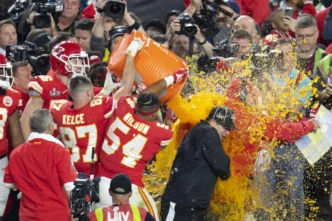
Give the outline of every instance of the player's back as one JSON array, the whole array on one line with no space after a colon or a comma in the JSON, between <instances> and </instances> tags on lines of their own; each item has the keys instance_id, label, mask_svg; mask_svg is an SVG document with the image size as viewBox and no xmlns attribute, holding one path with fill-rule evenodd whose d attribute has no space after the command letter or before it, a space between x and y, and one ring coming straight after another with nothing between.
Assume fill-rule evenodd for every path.
<instances>
[{"instance_id":1,"label":"player's back","mask_svg":"<svg viewBox=\"0 0 332 221\"><path fill-rule=\"evenodd\" d=\"M108 125L105 138L100 155L100 168L99 175L104 176L111 179L116 173L124 173L128 175L132 181L132 183L142 187L143 186L142 178L145 166L160 150L162 146L166 146L170 141L172 137L172 132L169 127L156 121L150 122L142 119L135 115L135 100L131 97L121 97L117 103L117 107L112 115Z\"/></svg>"},{"instance_id":2,"label":"player's back","mask_svg":"<svg viewBox=\"0 0 332 221\"><path fill-rule=\"evenodd\" d=\"M30 82L28 86L29 88L29 93L30 97L40 97L43 99L44 103L43 108L47 109L51 108L53 104L59 100L67 100L68 98L68 88L60 79L55 76L54 77L45 75L47 76L37 76L32 80Z\"/></svg>"},{"instance_id":3,"label":"player's back","mask_svg":"<svg viewBox=\"0 0 332 221\"><path fill-rule=\"evenodd\" d=\"M15 111L15 110L21 106L21 98L20 93L12 89L6 89L0 88L0 140L0 158L7 153L7 135L8 119Z\"/></svg>"},{"instance_id":4,"label":"player's back","mask_svg":"<svg viewBox=\"0 0 332 221\"><path fill-rule=\"evenodd\" d=\"M52 106L51 111L52 115L60 133L61 140L70 151L72 160L76 168L79 172L83 172L89 175L90 173L90 167L92 151L92 148L95 148L95 153L94 157L95 165L94 174L96 174L98 169L98 158L103 140L105 135L105 131L109 117L107 113L111 111L113 102L112 97L96 97L89 103L82 108L74 109L72 102L63 100L56 103Z\"/></svg>"}]
</instances>

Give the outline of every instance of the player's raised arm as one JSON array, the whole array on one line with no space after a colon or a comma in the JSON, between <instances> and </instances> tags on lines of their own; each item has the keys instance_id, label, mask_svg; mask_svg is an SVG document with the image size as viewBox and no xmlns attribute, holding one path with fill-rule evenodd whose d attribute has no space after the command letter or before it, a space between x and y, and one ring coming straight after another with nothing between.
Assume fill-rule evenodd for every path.
<instances>
[{"instance_id":1,"label":"player's raised arm","mask_svg":"<svg viewBox=\"0 0 332 221\"><path fill-rule=\"evenodd\" d=\"M37 110L42 108L44 103L43 99L41 97L37 96L32 96L31 91L28 93L30 94L30 98L24 110L20 120L22 132L23 134L24 140L27 140L31 131L29 124L29 119L32 113Z\"/></svg>"},{"instance_id":2,"label":"player's raised arm","mask_svg":"<svg viewBox=\"0 0 332 221\"><path fill-rule=\"evenodd\" d=\"M120 98L121 96L125 96L131 94L135 78L135 71L134 60L137 53L142 48L143 44L143 43L140 38L135 38L131 43L128 48L126 52L127 56L126 63L124 70L123 76L120 89L117 91L113 97L116 100Z\"/></svg>"},{"instance_id":3,"label":"player's raised arm","mask_svg":"<svg viewBox=\"0 0 332 221\"><path fill-rule=\"evenodd\" d=\"M8 117L9 129L10 134L12 138L11 140L11 144L13 148L15 148L21 144L24 143L24 140L20 124L19 115L19 109L16 109L13 114Z\"/></svg>"},{"instance_id":4,"label":"player's raised arm","mask_svg":"<svg viewBox=\"0 0 332 221\"><path fill-rule=\"evenodd\" d=\"M165 90L170 86L176 83L180 82L185 81L188 76L189 71L187 70L189 69L179 69L179 70L161 80L158 81L154 83L141 92L142 93L153 93L157 95L158 96Z\"/></svg>"}]
</instances>

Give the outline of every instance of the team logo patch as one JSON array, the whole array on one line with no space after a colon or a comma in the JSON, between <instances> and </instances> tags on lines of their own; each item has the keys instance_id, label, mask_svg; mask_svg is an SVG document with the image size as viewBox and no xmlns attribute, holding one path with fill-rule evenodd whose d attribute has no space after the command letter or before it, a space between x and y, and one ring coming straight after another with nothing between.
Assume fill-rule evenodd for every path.
<instances>
[{"instance_id":1,"label":"team logo patch","mask_svg":"<svg viewBox=\"0 0 332 221\"><path fill-rule=\"evenodd\" d=\"M7 96L6 95L3 99L3 104L8 107L12 105L13 103L13 101L11 97Z\"/></svg>"}]
</instances>

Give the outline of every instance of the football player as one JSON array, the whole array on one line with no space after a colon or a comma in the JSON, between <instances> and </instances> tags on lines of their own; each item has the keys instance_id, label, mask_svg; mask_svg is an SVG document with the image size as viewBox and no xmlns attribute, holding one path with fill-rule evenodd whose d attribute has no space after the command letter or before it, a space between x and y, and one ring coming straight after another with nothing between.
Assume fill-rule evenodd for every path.
<instances>
[{"instance_id":1,"label":"football player","mask_svg":"<svg viewBox=\"0 0 332 221\"><path fill-rule=\"evenodd\" d=\"M11 136L16 139L11 139L11 146L14 148L23 143L24 142L19 120L19 108L22 102L20 94L16 91L10 88L12 86L13 80L12 69L11 64L7 61L6 57L0 54L0 220L3 215L8 197L9 189L5 188L3 183L4 169L8 163L7 150L7 128L9 127L9 132Z\"/></svg>"},{"instance_id":2,"label":"football player","mask_svg":"<svg viewBox=\"0 0 332 221\"><path fill-rule=\"evenodd\" d=\"M161 150L168 145L172 138L173 133L170 127L156 121L156 117L160 106L159 97L155 94L160 94L169 86L177 82L185 80L188 75L188 70L180 70L166 78L153 84L140 94L137 99L133 96L123 96L116 102L114 110L107 127L105 139L103 143L100 155L100 159L99 176L101 176L101 181L99 185L100 207L112 205L112 198L107 194L112 177L118 173L124 173L128 175L132 181L133 194L130 200L130 204L143 206L158 220L157 208L153 199L145 189L142 180L144 169L149 161Z\"/></svg>"},{"instance_id":3,"label":"football player","mask_svg":"<svg viewBox=\"0 0 332 221\"><path fill-rule=\"evenodd\" d=\"M29 122L29 117L35 110L43 108L48 109L58 100L68 100L68 82L73 76L80 75L84 75L89 66L88 54L76 43L69 41L63 41L53 47L50 54L50 59L51 67L56 73L55 77L49 76L38 76L29 83L29 92L30 98L24 111L21 118L21 125L24 138L27 139L30 133Z\"/></svg>"},{"instance_id":4,"label":"football player","mask_svg":"<svg viewBox=\"0 0 332 221\"><path fill-rule=\"evenodd\" d=\"M56 123L60 133L61 140L70 151L72 160L75 166L78 171L90 175L90 166L91 162L92 148L95 148L94 163L95 161L93 174L97 176L99 154L103 140L105 136L105 131L110 115L111 117L113 106L113 100L116 100L123 95L131 94L132 89L135 76L134 60L133 56L128 55L127 58L121 88L117 91L113 97L105 96L98 96L94 97L93 86L90 79L85 76L78 76L70 80L69 87L69 93L73 101L59 101L52 106L51 111L55 123Z\"/></svg>"}]
</instances>

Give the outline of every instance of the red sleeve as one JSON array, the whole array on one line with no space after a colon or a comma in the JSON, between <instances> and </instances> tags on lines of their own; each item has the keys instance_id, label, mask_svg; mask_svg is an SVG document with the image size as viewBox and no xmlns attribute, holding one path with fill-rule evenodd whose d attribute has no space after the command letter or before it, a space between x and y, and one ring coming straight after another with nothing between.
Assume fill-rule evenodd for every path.
<instances>
[{"instance_id":1,"label":"red sleeve","mask_svg":"<svg viewBox=\"0 0 332 221\"><path fill-rule=\"evenodd\" d=\"M265 135L268 139L272 140L274 138L279 139L277 140L287 142L289 143L293 143L299 139L301 137L313 131L314 131L314 124L310 121L306 121L295 123L283 123L276 121L272 121L274 122L270 122L267 126L267 131L265 131Z\"/></svg>"},{"instance_id":2,"label":"red sleeve","mask_svg":"<svg viewBox=\"0 0 332 221\"><path fill-rule=\"evenodd\" d=\"M309 14L313 16L317 15L316 14L316 10L313 4L311 3L305 3L303 7L302 12L304 14Z\"/></svg>"},{"instance_id":3,"label":"red sleeve","mask_svg":"<svg viewBox=\"0 0 332 221\"><path fill-rule=\"evenodd\" d=\"M97 219L96 218L95 211L90 212L87 216L89 221L96 221Z\"/></svg>"},{"instance_id":4,"label":"red sleeve","mask_svg":"<svg viewBox=\"0 0 332 221\"><path fill-rule=\"evenodd\" d=\"M70 158L70 154L68 150L63 147L61 147L57 155L58 159L57 160L57 168L58 174L62 184L64 185L64 184L73 182L77 177L77 172L74 167L72 163Z\"/></svg>"},{"instance_id":5,"label":"red sleeve","mask_svg":"<svg viewBox=\"0 0 332 221\"><path fill-rule=\"evenodd\" d=\"M3 179L5 184L14 184L14 180L12 176L10 170L9 165L9 163L5 169L4 174L4 179Z\"/></svg>"},{"instance_id":6,"label":"red sleeve","mask_svg":"<svg viewBox=\"0 0 332 221\"><path fill-rule=\"evenodd\" d=\"M185 7L187 8L189 6L190 2L190 0L184 0Z\"/></svg>"}]
</instances>

